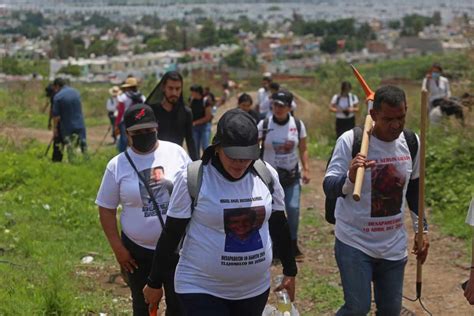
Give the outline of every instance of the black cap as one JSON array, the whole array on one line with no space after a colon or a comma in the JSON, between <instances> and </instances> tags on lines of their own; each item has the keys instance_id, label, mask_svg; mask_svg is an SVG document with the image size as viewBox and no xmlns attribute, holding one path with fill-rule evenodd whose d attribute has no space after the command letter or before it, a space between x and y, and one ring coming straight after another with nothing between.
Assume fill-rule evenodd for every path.
<instances>
[{"instance_id":1,"label":"black cap","mask_svg":"<svg viewBox=\"0 0 474 316\"><path fill-rule=\"evenodd\" d=\"M145 104L136 104L129 107L126 111L124 115L124 119L125 125L127 131L131 131L148 128L157 128L158 126L154 113L151 107Z\"/></svg>"},{"instance_id":2,"label":"black cap","mask_svg":"<svg viewBox=\"0 0 474 316\"><path fill-rule=\"evenodd\" d=\"M292 102L293 100L293 96L289 91L285 90L282 90L278 92L273 94L272 94L271 98L274 103L279 103L286 106L291 107Z\"/></svg>"},{"instance_id":3,"label":"black cap","mask_svg":"<svg viewBox=\"0 0 474 316\"><path fill-rule=\"evenodd\" d=\"M244 159L257 160L260 155L260 151L258 143L258 130L255 121L248 113L237 108L227 111L218 122L216 135L213 140L213 145L219 144L223 149L226 155L233 159Z\"/></svg>"}]
</instances>

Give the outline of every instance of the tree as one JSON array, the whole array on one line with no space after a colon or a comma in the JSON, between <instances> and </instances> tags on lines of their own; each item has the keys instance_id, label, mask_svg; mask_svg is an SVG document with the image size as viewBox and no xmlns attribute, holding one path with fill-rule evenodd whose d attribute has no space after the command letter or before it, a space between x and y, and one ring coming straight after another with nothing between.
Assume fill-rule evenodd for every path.
<instances>
[{"instance_id":1,"label":"tree","mask_svg":"<svg viewBox=\"0 0 474 316\"><path fill-rule=\"evenodd\" d=\"M323 40L320 45L320 50L327 53L332 54L336 52L338 47L337 43L338 37L333 35L329 35L324 37Z\"/></svg>"},{"instance_id":2,"label":"tree","mask_svg":"<svg viewBox=\"0 0 474 316\"><path fill-rule=\"evenodd\" d=\"M437 26L441 26L442 22L442 19L440 11L436 11L433 13L432 20L433 25Z\"/></svg>"},{"instance_id":3,"label":"tree","mask_svg":"<svg viewBox=\"0 0 474 316\"><path fill-rule=\"evenodd\" d=\"M63 74L70 75L75 77L79 77L81 74L81 67L77 65L67 65L69 66L62 67L58 72Z\"/></svg>"},{"instance_id":4,"label":"tree","mask_svg":"<svg viewBox=\"0 0 474 316\"><path fill-rule=\"evenodd\" d=\"M401 22L398 20L390 20L388 23L388 27L392 29L396 30L400 29L401 25Z\"/></svg>"},{"instance_id":5,"label":"tree","mask_svg":"<svg viewBox=\"0 0 474 316\"><path fill-rule=\"evenodd\" d=\"M201 30L199 36L199 41L198 46L201 47L213 46L213 45L217 44L217 33L215 25L213 21L209 19L204 22Z\"/></svg>"},{"instance_id":6,"label":"tree","mask_svg":"<svg viewBox=\"0 0 474 316\"><path fill-rule=\"evenodd\" d=\"M224 63L231 67L250 69L254 69L258 67L258 64L254 56L247 55L243 49L239 49L225 57L224 58Z\"/></svg>"}]
</instances>

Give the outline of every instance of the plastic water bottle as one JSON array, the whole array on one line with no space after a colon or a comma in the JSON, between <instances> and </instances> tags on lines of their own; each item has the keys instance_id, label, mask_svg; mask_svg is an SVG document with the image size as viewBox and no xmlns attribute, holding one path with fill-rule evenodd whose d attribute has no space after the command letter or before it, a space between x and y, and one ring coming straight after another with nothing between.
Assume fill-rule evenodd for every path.
<instances>
[{"instance_id":1,"label":"plastic water bottle","mask_svg":"<svg viewBox=\"0 0 474 316\"><path fill-rule=\"evenodd\" d=\"M289 315L291 312L292 306L290 298L288 293L286 289L282 289L281 291L276 291L275 293L277 297L277 310L284 315L286 314L286 311ZM279 275L275 277L274 281L277 287L280 285L284 277L283 275Z\"/></svg>"}]
</instances>

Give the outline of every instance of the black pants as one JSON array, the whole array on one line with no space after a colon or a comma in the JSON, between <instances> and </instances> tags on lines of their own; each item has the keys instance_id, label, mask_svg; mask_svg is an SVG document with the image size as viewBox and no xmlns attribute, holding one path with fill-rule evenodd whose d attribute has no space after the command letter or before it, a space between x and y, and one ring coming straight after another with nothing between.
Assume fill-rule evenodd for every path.
<instances>
[{"instance_id":1,"label":"black pants","mask_svg":"<svg viewBox=\"0 0 474 316\"><path fill-rule=\"evenodd\" d=\"M257 296L251 298L239 300L228 300L216 297L211 295L198 293L194 294L177 294L182 306L183 311L185 316L261 316L267 302L269 293L269 288L267 291Z\"/></svg>"},{"instance_id":2,"label":"black pants","mask_svg":"<svg viewBox=\"0 0 474 316\"><path fill-rule=\"evenodd\" d=\"M338 138L345 132L355 127L355 117L350 118L344 119L336 118L336 132L337 138Z\"/></svg>"},{"instance_id":3,"label":"black pants","mask_svg":"<svg viewBox=\"0 0 474 316\"><path fill-rule=\"evenodd\" d=\"M115 128L115 119L114 112L108 112L108 117L111 125L111 129L112 133L111 134L115 144L116 141Z\"/></svg>"},{"instance_id":4,"label":"black pants","mask_svg":"<svg viewBox=\"0 0 474 316\"><path fill-rule=\"evenodd\" d=\"M133 316L149 316L148 306L145 302L142 290L146 284L148 276L152 266L154 251L140 246L132 241L122 232L122 242L136 262L138 267L133 274L128 272L129 284L132 293L133 309ZM178 257L176 256L173 269L172 269L164 282L164 286L166 305L166 316L178 316L182 315L179 302L174 291L174 273Z\"/></svg>"},{"instance_id":5,"label":"black pants","mask_svg":"<svg viewBox=\"0 0 474 316\"><path fill-rule=\"evenodd\" d=\"M61 162L63 158L63 154L62 150L63 146L63 139L60 130L60 122L58 122L57 127L57 131L58 131L57 135L53 138L53 148L52 161L55 162Z\"/></svg>"}]
</instances>

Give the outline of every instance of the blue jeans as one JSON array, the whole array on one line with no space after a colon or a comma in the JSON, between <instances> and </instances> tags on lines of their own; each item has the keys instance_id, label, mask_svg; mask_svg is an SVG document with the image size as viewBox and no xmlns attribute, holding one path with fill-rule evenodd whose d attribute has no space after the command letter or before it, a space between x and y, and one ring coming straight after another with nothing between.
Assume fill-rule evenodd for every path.
<instances>
[{"instance_id":1,"label":"blue jeans","mask_svg":"<svg viewBox=\"0 0 474 316\"><path fill-rule=\"evenodd\" d=\"M369 313L371 306L371 282L374 282L374 294L377 311L375 315L392 316L399 316L401 311L404 273L405 266L407 262L407 258L395 261L374 258L369 256L361 251L341 242L336 237L335 246L335 255L340 273L344 294L345 303L336 314L338 316L344 316L348 315L355 316L365 316Z\"/></svg>"},{"instance_id":2,"label":"blue jeans","mask_svg":"<svg viewBox=\"0 0 474 316\"><path fill-rule=\"evenodd\" d=\"M119 152L123 152L127 149L128 141L126 133L125 123L124 122L120 122L119 125L120 135L119 140L117 143L117 148Z\"/></svg>"},{"instance_id":3,"label":"blue jeans","mask_svg":"<svg viewBox=\"0 0 474 316\"><path fill-rule=\"evenodd\" d=\"M196 126L193 126L193 137L198 155L200 156L200 150L201 148L204 153L204 151L209 145L210 136L211 132L211 122Z\"/></svg>"},{"instance_id":4,"label":"blue jeans","mask_svg":"<svg viewBox=\"0 0 474 316\"><path fill-rule=\"evenodd\" d=\"M298 232L299 221L300 205L301 185L299 180L293 184L286 187L283 187L285 195L285 207L289 226L291 238L293 240L297 240Z\"/></svg>"}]
</instances>

